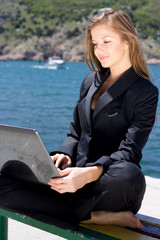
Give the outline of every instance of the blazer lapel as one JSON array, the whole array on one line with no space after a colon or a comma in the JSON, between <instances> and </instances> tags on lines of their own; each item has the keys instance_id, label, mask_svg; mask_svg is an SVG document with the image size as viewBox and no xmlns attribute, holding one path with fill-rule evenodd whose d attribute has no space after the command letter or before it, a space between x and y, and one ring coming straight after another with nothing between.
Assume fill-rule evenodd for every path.
<instances>
[{"instance_id":1,"label":"blazer lapel","mask_svg":"<svg viewBox=\"0 0 160 240\"><path fill-rule=\"evenodd\" d=\"M99 111L101 111L104 107L115 99L119 96L124 92L126 91L128 87L134 83L139 77L135 72L133 68L134 67L131 67L109 88L106 92L104 92L98 100L94 111L93 118L97 115Z\"/></svg>"},{"instance_id":2,"label":"blazer lapel","mask_svg":"<svg viewBox=\"0 0 160 240\"><path fill-rule=\"evenodd\" d=\"M101 72L97 72L96 75L95 80L92 84L90 88L86 97L86 113L87 121L90 127L91 123L91 106L92 98L96 93L99 89L105 80L106 80L110 73L110 72L109 68L106 72L106 68L104 71L104 68ZM105 71L105 73L103 72Z\"/></svg>"}]
</instances>

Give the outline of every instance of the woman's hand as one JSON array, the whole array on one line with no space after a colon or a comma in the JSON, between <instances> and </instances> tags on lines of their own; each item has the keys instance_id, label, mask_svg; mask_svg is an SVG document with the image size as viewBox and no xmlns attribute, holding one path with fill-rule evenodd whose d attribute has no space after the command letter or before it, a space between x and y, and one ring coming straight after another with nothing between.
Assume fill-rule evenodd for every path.
<instances>
[{"instance_id":1,"label":"woman's hand","mask_svg":"<svg viewBox=\"0 0 160 240\"><path fill-rule=\"evenodd\" d=\"M56 167L57 168L61 168L62 170L66 168L71 166L72 162L71 163L71 159L68 155L60 154L56 154L52 156L51 157L51 158L54 163Z\"/></svg>"},{"instance_id":2,"label":"woman's hand","mask_svg":"<svg viewBox=\"0 0 160 240\"><path fill-rule=\"evenodd\" d=\"M50 180L48 184L52 187L50 188L60 193L64 193L68 192L72 193L77 191L77 190L81 188L88 183L89 183L98 179L101 175L103 171L103 167L101 166L95 166L91 167L79 167L67 168L64 170L57 169L62 177L61 178L57 178L51 179Z\"/></svg>"}]
</instances>

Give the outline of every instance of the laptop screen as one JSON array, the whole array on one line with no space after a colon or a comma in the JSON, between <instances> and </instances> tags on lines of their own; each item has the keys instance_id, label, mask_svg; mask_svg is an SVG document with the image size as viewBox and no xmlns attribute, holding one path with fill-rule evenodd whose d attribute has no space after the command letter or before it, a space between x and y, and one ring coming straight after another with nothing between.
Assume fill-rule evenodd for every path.
<instances>
[{"instance_id":1,"label":"laptop screen","mask_svg":"<svg viewBox=\"0 0 160 240\"><path fill-rule=\"evenodd\" d=\"M0 168L1 174L21 179L26 181L31 181L36 183L40 183L47 184L50 179L55 177L59 177L59 174L39 134L36 130L3 125L0 125Z\"/></svg>"}]
</instances>

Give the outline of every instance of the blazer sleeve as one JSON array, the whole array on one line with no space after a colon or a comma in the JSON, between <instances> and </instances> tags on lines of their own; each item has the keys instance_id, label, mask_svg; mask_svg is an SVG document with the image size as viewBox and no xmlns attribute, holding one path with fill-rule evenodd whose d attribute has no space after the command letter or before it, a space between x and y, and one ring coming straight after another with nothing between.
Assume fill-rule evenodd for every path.
<instances>
[{"instance_id":1,"label":"blazer sleeve","mask_svg":"<svg viewBox=\"0 0 160 240\"><path fill-rule=\"evenodd\" d=\"M148 87L141 92L140 90L140 94L136 97L134 108L134 112L133 117L123 141L122 140L117 151L112 153L110 156L103 156L93 163L87 163L86 166L102 165L105 171L112 162L119 161L129 161L134 163L139 166L139 163L142 157L142 150L147 141L148 138L153 126L155 121L156 111L158 99L158 90L154 85L152 88Z\"/></svg>"},{"instance_id":2,"label":"blazer sleeve","mask_svg":"<svg viewBox=\"0 0 160 240\"><path fill-rule=\"evenodd\" d=\"M84 78L84 79L81 85L80 92L79 100L78 100L73 112L73 119L71 123L70 124L70 130L62 146L61 146L57 149L56 150L51 152L50 155L53 155L57 153L62 153L67 155L71 157L72 161L72 165L75 165L76 163L75 161L77 152L77 148L81 135L81 128L79 118L78 110L78 106L79 104L86 95L92 83L94 78L93 73L88 75Z\"/></svg>"}]
</instances>

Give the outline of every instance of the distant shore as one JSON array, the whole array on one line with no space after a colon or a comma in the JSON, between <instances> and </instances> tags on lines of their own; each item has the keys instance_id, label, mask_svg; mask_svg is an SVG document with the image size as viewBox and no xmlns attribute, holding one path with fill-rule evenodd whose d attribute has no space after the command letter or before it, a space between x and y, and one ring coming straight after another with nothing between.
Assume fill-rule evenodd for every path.
<instances>
[{"instance_id":1,"label":"distant shore","mask_svg":"<svg viewBox=\"0 0 160 240\"><path fill-rule=\"evenodd\" d=\"M85 62L85 41L84 43L85 36L85 32L83 32L79 35L75 37L71 38L67 38L65 34L65 29L61 29L62 32L58 32L53 34L52 38L48 38L42 37L39 38L35 36L25 41L18 42L16 41L10 42L10 44L0 48L0 60L20 60L39 61L43 61L43 62L47 61L50 56L56 55L62 57L63 60L67 62ZM140 39L143 53L148 64L156 64L160 65L160 47L159 42L149 38L150 39Z\"/></svg>"},{"instance_id":2,"label":"distant shore","mask_svg":"<svg viewBox=\"0 0 160 240\"><path fill-rule=\"evenodd\" d=\"M0 61L13 61L11 60L15 61L18 60L33 61L37 61L42 62L45 60L41 60L41 58L38 54L36 57L35 55L33 59L31 58L27 59L26 57L19 55L9 54L5 54L7 55L0 55ZM147 64L160 65L160 58L151 58L146 60L147 62ZM65 59L64 60L68 62L84 62L85 60L83 56L77 56L77 58L73 59L75 60L69 61Z\"/></svg>"}]
</instances>

